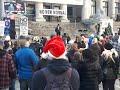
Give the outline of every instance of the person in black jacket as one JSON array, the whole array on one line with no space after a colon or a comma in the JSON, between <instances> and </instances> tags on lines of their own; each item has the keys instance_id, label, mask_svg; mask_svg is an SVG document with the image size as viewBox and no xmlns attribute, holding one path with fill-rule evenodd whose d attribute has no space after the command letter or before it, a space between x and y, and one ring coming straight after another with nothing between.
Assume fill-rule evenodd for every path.
<instances>
[{"instance_id":1,"label":"person in black jacket","mask_svg":"<svg viewBox=\"0 0 120 90\"><path fill-rule=\"evenodd\" d=\"M90 49L86 49L82 51L82 54L83 59L79 59L82 57L78 55L82 55L80 54L78 54L74 55L74 59L78 57L79 62L78 60L77 64L73 65L74 68L76 68L80 76L80 86L79 90L99 90L99 84L102 80L103 75L102 74L102 70L99 64L95 59L93 56L94 56L93 51Z\"/></svg>"},{"instance_id":2,"label":"person in black jacket","mask_svg":"<svg viewBox=\"0 0 120 90\"><path fill-rule=\"evenodd\" d=\"M47 42L44 48L44 52L47 57L50 61L47 66L47 67L44 68L35 72L33 76L32 83L32 90L43 90L47 87L46 86L48 83L47 77L50 77L51 75L51 74L46 76L46 73L49 73L44 71L46 70L46 69L56 77L56 76L60 76L69 71L70 67L72 70L71 73L69 73L71 77L69 78L69 82L71 86L73 89L74 90L78 90L79 88L79 76L78 72L74 69L72 69L71 66L71 65L68 60L66 56L66 51L65 47L64 42L61 37L57 36L56 36L54 37ZM57 79L53 77L52 79ZM64 81L63 84L65 84Z\"/></svg>"},{"instance_id":3,"label":"person in black jacket","mask_svg":"<svg viewBox=\"0 0 120 90\"><path fill-rule=\"evenodd\" d=\"M115 90L114 86L115 82L115 81L117 78L119 63L119 61L118 54L114 48L113 50L113 47L111 43L107 42L104 47L105 48L105 52L104 50L102 54L103 60L103 66L102 64L103 68L102 66L103 72L104 78L103 79L103 83L102 81L103 85L103 90Z\"/></svg>"}]
</instances>

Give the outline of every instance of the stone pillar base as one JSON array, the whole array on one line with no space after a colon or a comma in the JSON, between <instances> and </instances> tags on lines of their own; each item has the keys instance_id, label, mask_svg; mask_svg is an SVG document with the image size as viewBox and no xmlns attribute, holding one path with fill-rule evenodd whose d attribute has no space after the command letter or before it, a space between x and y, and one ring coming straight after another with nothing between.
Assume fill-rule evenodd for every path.
<instances>
[{"instance_id":1,"label":"stone pillar base","mask_svg":"<svg viewBox=\"0 0 120 90\"><path fill-rule=\"evenodd\" d=\"M70 22L70 20L66 19L62 19L61 22Z\"/></svg>"},{"instance_id":2,"label":"stone pillar base","mask_svg":"<svg viewBox=\"0 0 120 90\"><path fill-rule=\"evenodd\" d=\"M46 19L42 18L36 18L36 21L39 22L39 21L46 22Z\"/></svg>"}]
</instances>

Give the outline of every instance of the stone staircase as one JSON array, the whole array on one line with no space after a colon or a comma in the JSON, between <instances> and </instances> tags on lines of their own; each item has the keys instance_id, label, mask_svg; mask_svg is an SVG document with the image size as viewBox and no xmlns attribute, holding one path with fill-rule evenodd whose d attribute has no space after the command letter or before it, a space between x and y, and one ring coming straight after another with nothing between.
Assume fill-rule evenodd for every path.
<instances>
[{"instance_id":1,"label":"stone staircase","mask_svg":"<svg viewBox=\"0 0 120 90\"><path fill-rule=\"evenodd\" d=\"M52 34L56 34L55 31L55 26L56 28L57 24L61 24L59 25L62 27L62 31L61 32L63 36L63 33L69 33L67 34L71 36L69 37L74 37L76 35L80 35L80 31L79 33L78 30L85 30L87 27L81 23L70 23L72 22L68 23L65 23L61 22L63 23L59 22L39 22L29 21L29 25L28 23L29 27L29 29L31 29L34 34L34 35L43 36L50 36Z\"/></svg>"}]
</instances>

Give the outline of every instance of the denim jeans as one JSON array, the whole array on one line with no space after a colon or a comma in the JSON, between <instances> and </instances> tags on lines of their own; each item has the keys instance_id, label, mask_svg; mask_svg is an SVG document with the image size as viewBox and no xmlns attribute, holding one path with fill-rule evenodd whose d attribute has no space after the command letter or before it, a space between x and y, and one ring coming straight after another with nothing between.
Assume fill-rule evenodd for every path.
<instances>
[{"instance_id":1,"label":"denim jeans","mask_svg":"<svg viewBox=\"0 0 120 90\"><path fill-rule=\"evenodd\" d=\"M31 79L21 79L20 81L19 79L20 85L20 90L27 90L31 90ZM29 88L30 89L28 89L28 88Z\"/></svg>"},{"instance_id":2,"label":"denim jeans","mask_svg":"<svg viewBox=\"0 0 120 90\"><path fill-rule=\"evenodd\" d=\"M15 90L15 83L16 79L12 79L11 82L9 90Z\"/></svg>"}]
</instances>

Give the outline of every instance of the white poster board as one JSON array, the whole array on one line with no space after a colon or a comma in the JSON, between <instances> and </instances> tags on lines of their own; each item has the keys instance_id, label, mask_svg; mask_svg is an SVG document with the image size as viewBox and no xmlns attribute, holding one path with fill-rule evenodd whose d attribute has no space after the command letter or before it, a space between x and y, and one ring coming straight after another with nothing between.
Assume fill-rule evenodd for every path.
<instances>
[{"instance_id":1,"label":"white poster board","mask_svg":"<svg viewBox=\"0 0 120 90\"><path fill-rule=\"evenodd\" d=\"M5 22L4 21L0 21L0 36L4 36L4 34Z\"/></svg>"},{"instance_id":2,"label":"white poster board","mask_svg":"<svg viewBox=\"0 0 120 90\"><path fill-rule=\"evenodd\" d=\"M40 14L44 15L55 16L66 16L67 15L67 11L63 10L51 9L41 9L39 10Z\"/></svg>"},{"instance_id":3,"label":"white poster board","mask_svg":"<svg viewBox=\"0 0 120 90\"><path fill-rule=\"evenodd\" d=\"M113 35L114 35L113 28L113 19L101 19L100 22L101 26L100 24L100 35L102 35L105 30L106 26L107 28L109 23L110 25L111 26Z\"/></svg>"},{"instance_id":4,"label":"white poster board","mask_svg":"<svg viewBox=\"0 0 120 90\"><path fill-rule=\"evenodd\" d=\"M28 34L28 18L24 16L23 15L20 19L20 35L23 36L27 36Z\"/></svg>"}]
</instances>

